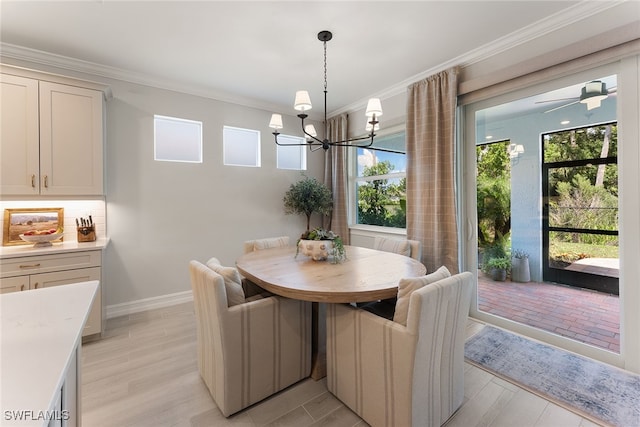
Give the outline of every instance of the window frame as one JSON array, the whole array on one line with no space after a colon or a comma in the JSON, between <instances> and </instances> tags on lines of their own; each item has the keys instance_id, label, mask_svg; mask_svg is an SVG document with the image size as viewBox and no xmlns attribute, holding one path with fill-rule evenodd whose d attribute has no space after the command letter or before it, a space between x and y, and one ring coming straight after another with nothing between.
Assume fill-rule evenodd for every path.
<instances>
[{"instance_id":1,"label":"window frame","mask_svg":"<svg viewBox=\"0 0 640 427\"><path fill-rule=\"evenodd\" d=\"M261 167L261 132L258 130L233 126L225 125L223 126L222 145L223 152L222 161L224 166L247 167L257 168ZM255 134L257 139L255 142L255 152L254 163L252 164L232 163L227 161L227 155L231 146L227 147L227 131L241 131L248 134Z\"/></svg>"},{"instance_id":2,"label":"window frame","mask_svg":"<svg viewBox=\"0 0 640 427\"><path fill-rule=\"evenodd\" d=\"M187 119L169 116L154 114L153 120L154 124L153 130L154 132L154 161L163 162L190 163L203 163L203 122L197 120ZM197 144L198 158L197 160L174 159L168 158L158 158L158 124L163 123L195 125L198 129L197 142L193 141L189 141L188 143ZM171 147L174 151L178 147Z\"/></svg>"},{"instance_id":3,"label":"window frame","mask_svg":"<svg viewBox=\"0 0 640 427\"><path fill-rule=\"evenodd\" d=\"M276 145L276 168L280 170L288 170L307 171L307 157L308 147L304 145L294 146L296 145ZM281 163L280 154L285 150L294 150L298 150L299 157L300 163L299 161L300 168L295 168L283 167L279 164ZM280 142L291 143L305 143L306 139L302 137L291 135L280 134L279 136Z\"/></svg>"},{"instance_id":4,"label":"window frame","mask_svg":"<svg viewBox=\"0 0 640 427\"><path fill-rule=\"evenodd\" d=\"M399 179L406 178L406 171L388 174L365 177L357 176L358 170L358 149L353 150L349 150L347 157L348 206L347 212L349 228L355 230L359 230L384 233L389 234L406 235L406 228L364 224L358 223L358 208L357 187L359 182L367 182L379 179ZM403 134L405 138L405 152L396 154L402 154L406 157L406 130L404 124L392 127L376 134L376 138L384 138L399 134ZM365 149L376 151L390 152L390 150L380 149L373 147L362 147Z\"/></svg>"}]
</instances>

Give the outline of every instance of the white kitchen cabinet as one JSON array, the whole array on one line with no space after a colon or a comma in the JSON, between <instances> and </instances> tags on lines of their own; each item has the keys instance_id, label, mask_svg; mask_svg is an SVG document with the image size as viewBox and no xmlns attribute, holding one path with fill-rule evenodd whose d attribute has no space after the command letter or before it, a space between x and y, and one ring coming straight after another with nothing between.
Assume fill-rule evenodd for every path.
<instances>
[{"instance_id":1,"label":"white kitchen cabinet","mask_svg":"<svg viewBox=\"0 0 640 427\"><path fill-rule=\"evenodd\" d=\"M0 278L0 294L14 292L29 290L30 286L30 281L29 276L17 276L19 277Z\"/></svg>"},{"instance_id":2,"label":"white kitchen cabinet","mask_svg":"<svg viewBox=\"0 0 640 427\"><path fill-rule=\"evenodd\" d=\"M101 267L93 267L91 268L86 268L30 275L30 289L37 289L68 284L97 280L101 280ZM83 331L83 336L87 336L101 333L102 311L101 293L97 292L93 304Z\"/></svg>"},{"instance_id":3,"label":"white kitchen cabinet","mask_svg":"<svg viewBox=\"0 0 640 427\"><path fill-rule=\"evenodd\" d=\"M3 107L0 111L0 168L0 196L30 195L67 196L103 195L103 91L3 73L0 77L0 98Z\"/></svg>"},{"instance_id":4,"label":"white kitchen cabinet","mask_svg":"<svg viewBox=\"0 0 640 427\"><path fill-rule=\"evenodd\" d=\"M60 253L48 255L23 256L0 259L0 287L1 293L6 293L18 291L35 291L44 288L74 283L93 281L101 281L101 266L102 250L88 250L66 253ZM91 336L102 333L103 319L103 311L101 285L100 285L83 331L83 337Z\"/></svg>"},{"instance_id":5,"label":"white kitchen cabinet","mask_svg":"<svg viewBox=\"0 0 640 427\"><path fill-rule=\"evenodd\" d=\"M38 81L32 79L6 74L0 74L0 102L2 107L0 113L0 194L4 195L25 194L39 194L39 130Z\"/></svg>"}]
</instances>

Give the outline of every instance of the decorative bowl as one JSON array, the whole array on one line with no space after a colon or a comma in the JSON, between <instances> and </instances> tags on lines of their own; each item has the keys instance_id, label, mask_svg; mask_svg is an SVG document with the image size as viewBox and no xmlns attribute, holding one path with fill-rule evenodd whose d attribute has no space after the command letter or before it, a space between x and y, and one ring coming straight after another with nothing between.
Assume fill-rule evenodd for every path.
<instances>
[{"instance_id":1,"label":"decorative bowl","mask_svg":"<svg viewBox=\"0 0 640 427\"><path fill-rule=\"evenodd\" d=\"M23 240L32 243L34 243L34 247L43 247L52 246L52 241L59 239L63 236L63 233L55 233L51 234L29 235L20 234L19 237Z\"/></svg>"},{"instance_id":2,"label":"decorative bowl","mask_svg":"<svg viewBox=\"0 0 640 427\"><path fill-rule=\"evenodd\" d=\"M298 242L299 252L306 256L310 257L315 261L319 261L326 260L332 252L334 247L334 242L331 240L306 240L302 239Z\"/></svg>"}]
</instances>

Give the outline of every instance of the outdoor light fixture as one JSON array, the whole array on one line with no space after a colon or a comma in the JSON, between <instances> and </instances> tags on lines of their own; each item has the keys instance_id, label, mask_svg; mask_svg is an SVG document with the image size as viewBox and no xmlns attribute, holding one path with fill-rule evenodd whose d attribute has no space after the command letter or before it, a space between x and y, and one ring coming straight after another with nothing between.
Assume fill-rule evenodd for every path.
<instances>
[{"instance_id":1,"label":"outdoor light fixture","mask_svg":"<svg viewBox=\"0 0 640 427\"><path fill-rule=\"evenodd\" d=\"M513 159L517 158L522 154L525 152L524 148L522 144L509 144L507 151L509 155L510 158Z\"/></svg>"},{"instance_id":2,"label":"outdoor light fixture","mask_svg":"<svg viewBox=\"0 0 640 427\"><path fill-rule=\"evenodd\" d=\"M337 141L329 141L328 136L327 109L327 59L326 50L327 42L332 39L332 32L324 30L318 33L318 39L323 42L324 52L324 139L319 139L313 125L309 124L305 126L305 120L308 116L305 111L313 109L308 91L297 91L295 96L294 109L301 112L297 115L301 120L301 127L306 139L305 143L296 144L294 143L282 143L278 142L279 129L283 129L282 115L273 113L269 126L274 129L275 144L282 146L309 146L310 150L314 151L320 148L327 150L333 146L356 147L362 148L371 146L375 137L375 133L379 128L379 123L378 119L382 114L382 109L380 99L376 98L369 99L365 114L367 118L366 129L367 135L362 137Z\"/></svg>"},{"instance_id":3,"label":"outdoor light fixture","mask_svg":"<svg viewBox=\"0 0 640 427\"><path fill-rule=\"evenodd\" d=\"M579 102L587 105L587 110L592 110L592 109L600 107L602 101L608 97L608 92L605 83L600 81L591 81L582 88Z\"/></svg>"}]
</instances>

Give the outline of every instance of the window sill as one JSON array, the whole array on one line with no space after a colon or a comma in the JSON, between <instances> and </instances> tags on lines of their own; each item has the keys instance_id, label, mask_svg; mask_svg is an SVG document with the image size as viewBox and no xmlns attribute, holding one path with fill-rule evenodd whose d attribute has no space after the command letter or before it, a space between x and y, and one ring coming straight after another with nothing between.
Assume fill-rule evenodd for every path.
<instances>
[{"instance_id":1,"label":"window sill","mask_svg":"<svg viewBox=\"0 0 640 427\"><path fill-rule=\"evenodd\" d=\"M349 229L351 234L356 234L364 236L368 236L373 237L381 235L389 235L402 236L406 237L406 229L402 228L398 228L378 226L358 224L350 224Z\"/></svg>"}]
</instances>

